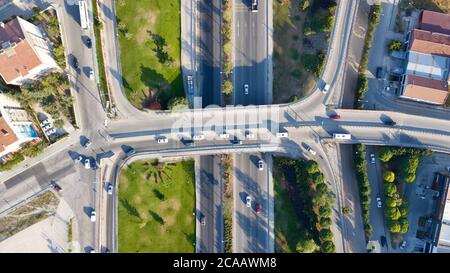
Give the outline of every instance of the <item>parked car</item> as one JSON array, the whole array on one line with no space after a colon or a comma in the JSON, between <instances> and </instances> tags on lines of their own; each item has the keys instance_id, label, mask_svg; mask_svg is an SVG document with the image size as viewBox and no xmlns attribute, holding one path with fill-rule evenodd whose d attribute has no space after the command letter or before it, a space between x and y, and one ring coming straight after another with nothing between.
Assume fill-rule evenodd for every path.
<instances>
[{"instance_id":1,"label":"parked car","mask_svg":"<svg viewBox=\"0 0 450 273\"><path fill-rule=\"evenodd\" d=\"M89 78L92 80L94 80L94 71L92 68L89 73Z\"/></svg>"},{"instance_id":2,"label":"parked car","mask_svg":"<svg viewBox=\"0 0 450 273\"><path fill-rule=\"evenodd\" d=\"M92 210L90 216L91 222L95 222L96 220L96 211L94 210Z\"/></svg>"},{"instance_id":3,"label":"parked car","mask_svg":"<svg viewBox=\"0 0 450 273\"><path fill-rule=\"evenodd\" d=\"M377 207L380 208L382 207L382 202L380 197L378 197L376 198L377 202Z\"/></svg>"},{"instance_id":4,"label":"parked car","mask_svg":"<svg viewBox=\"0 0 450 273\"><path fill-rule=\"evenodd\" d=\"M383 78L384 78L384 72L382 67L377 67L376 72L376 78L380 79Z\"/></svg>"},{"instance_id":5,"label":"parked car","mask_svg":"<svg viewBox=\"0 0 450 273\"><path fill-rule=\"evenodd\" d=\"M448 172L450 172L450 166L448 166L447 169Z\"/></svg>"},{"instance_id":6,"label":"parked car","mask_svg":"<svg viewBox=\"0 0 450 273\"><path fill-rule=\"evenodd\" d=\"M86 148L87 149L91 144L90 140L88 139L87 138L84 144L84 148Z\"/></svg>"},{"instance_id":7,"label":"parked car","mask_svg":"<svg viewBox=\"0 0 450 273\"><path fill-rule=\"evenodd\" d=\"M341 116L337 114L333 114L329 116L329 118L334 120L338 120L342 117Z\"/></svg>"},{"instance_id":8,"label":"parked car","mask_svg":"<svg viewBox=\"0 0 450 273\"><path fill-rule=\"evenodd\" d=\"M72 65L74 69L78 69L79 67L77 58L74 56L72 58Z\"/></svg>"},{"instance_id":9,"label":"parked car","mask_svg":"<svg viewBox=\"0 0 450 273\"><path fill-rule=\"evenodd\" d=\"M84 162L84 166L86 169L90 169L90 159L88 158L86 158Z\"/></svg>"},{"instance_id":10,"label":"parked car","mask_svg":"<svg viewBox=\"0 0 450 273\"><path fill-rule=\"evenodd\" d=\"M403 250L404 250L406 246L406 242L404 239L400 244L399 248Z\"/></svg>"},{"instance_id":11,"label":"parked car","mask_svg":"<svg viewBox=\"0 0 450 273\"><path fill-rule=\"evenodd\" d=\"M49 124L46 125L41 128L45 131L47 131L53 127Z\"/></svg>"},{"instance_id":12,"label":"parked car","mask_svg":"<svg viewBox=\"0 0 450 273\"><path fill-rule=\"evenodd\" d=\"M380 236L380 242L382 247L383 245L383 247L387 245L387 240L385 236Z\"/></svg>"},{"instance_id":13,"label":"parked car","mask_svg":"<svg viewBox=\"0 0 450 273\"><path fill-rule=\"evenodd\" d=\"M204 218L206 218L204 214L201 213L200 217L200 221L201 225L205 226L206 224L206 219Z\"/></svg>"},{"instance_id":14,"label":"parked car","mask_svg":"<svg viewBox=\"0 0 450 273\"><path fill-rule=\"evenodd\" d=\"M75 159L76 162L81 162L83 159L83 157L84 156L80 155L76 158Z\"/></svg>"},{"instance_id":15,"label":"parked car","mask_svg":"<svg viewBox=\"0 0 450 273\"><path fill-rule=\"evenodd\" d=\"M229 139L229 134L225 133L223 133L218 136L222 139Z\"/></svg>"},{"instance_id":16,"label":"parked car","mask_svg":"<svg viewBox=\"0 0 450 273\"><path fill-rule=\"evenodd\" d=\"M190 147L195 145L193 140L192 139L188 139L182 138L181 141L184 145Z\"/></svg>"},{"instance_id":17,"label":"parked car","mask_svg":"<svg viewBox=\"0 0 450 273\"><path fill-rule=\"evenodd\" d=\"M263 166L263 160L259 160L258 163L258 170L262 171L264 169Z\"/></svg>"},{"instance_id":18,"label":"parked car","mask_svg":"<svg viewBox=\"0 0 450 273\"><path fill-rule=\"evenodd\" d=\"M188 93L191 94L193 93L193 77L192 75L188 75L187 78Z\"/></svg>"},{"instance_id":19,"label":"parked car","mask_svg":"<svg viewBox=\"0 0 450 273\"><path fill-rule=\"evenodd\" d=\"M111 183L108 183L107 190L108 195L112 195L113 191L113 187Z\"/></svg>"},{"instance_id":20,"label":"parked car","mask_svg":"<svg viewBox=\"0 0 450 273\"><path fill-rule=\"evenodd\" d=\"M255 206L255 211L256 213L260 213L262 210L262 208L260 204L258 203L256 203Z\"/></svg>"},{"instance_id":21,"label":"parked car","mask_svg":"<svg viewBox=\"0 0 450 273\"><path fill-rule=\"evenodd\" d=\"M307 151L313 155L316 155L316 151L314 150L310 147L309 148L308 146Z\"/></svg>"},{"instance_id":22,"label":"parked car","mask_svg":"<svg viewBox=\"0 0 450 273\"><path fill-rule=\"evenodd\" d=\"M373 153L370 154L371 163L375 163L375 154Z\"/></svg>"},{"instance_id":23,"label":"parked car","mask_svg":"<svg viewBox=\"0 0 450 273\"><path fill-rule=\"evenodd\" d=\"M248 84L244 84L244 94L247 95L248 95L249 91L249 85Z\"/></svg>"},{"instance_id":24,"label":"parked car","mask_svg":"<svg viewBox=\"0 0 450 273\"><path fill-rule=\"evenodd\" d=\"M247 195L246 200L246 206L250 208L251 206L252 199L251 196Z\"/></svg>"},{"instance_id":25,"label":"parked car","mask_svg":"<svg viewBox=\"0 0 450 273\"><path fill-rule=\"evenodd\" d=\"M41 124L43 126L48 125L52 124L51 123L49 119L46 119L42 121Z\"/></svg>"},{"instance_id":26,"label":"parked car","mask_svg":"<svg viewBox=\"0 0 450 273\"><path fill-rule=\"evenodd\" d=\"M88 48L91 48L92 46L92 42L90 38L88 36L86 39L86 44Z\"/></svg>"},{"instance_id":27,"label":"parked car","mask_svg":"<svg viewBox=\"0 0 450 273\"><path fill-rule=\"evenodd\" d=\"M325 84L321 91L321 92L325 94L326 93L329 91L330 87L330 85L329 84Z\"/></svg>"},{"instance_id":28,"label":"parked car","mask_svg":"<svg viewBox=\"0 0 450 273\"><path fill-rule=\"evenodd\" d=\"M46 135L51 135L56 133L56 130L52 128L53 129L51 129L46 132L48 134Z\"/></svg>"}]
</instances>

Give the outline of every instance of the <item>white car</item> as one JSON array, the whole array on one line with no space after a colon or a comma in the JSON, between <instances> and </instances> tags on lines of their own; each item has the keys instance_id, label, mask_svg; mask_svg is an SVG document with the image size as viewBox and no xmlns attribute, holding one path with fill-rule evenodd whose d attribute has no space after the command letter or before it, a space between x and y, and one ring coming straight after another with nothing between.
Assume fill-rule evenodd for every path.
<instances>
[{"instance_id":1,"label":"white car","mask_svg":"<svg viewBox=\"0 0 450 273\"><path fill-rule=\"evenodd\" d=\"M371 153L370 155L371 163L375 163L375 154Z\"/></svg>"},{"instance_id":2,"label":"white car","mask_svg":"<svg viewBox=\"0 0 450 273\"><path fill-rule=\"evenodd\" d=\"M286 132L279 132L275 135L279 138L283 138L288 137L288 133Z\"/></svg>"},{"instance_id":3,"label":"white car","mask_svg":"<svg viewBox=\"0 0 450 273\"><path fill-rule=\"evenodd\" d=\"M46 135L51 135L56 133L56 130L52 128L53 129L51 129L46 132L48 134Z\"/></svg>"},{"instance_id":4,"label":"white car","mask_svg":"<svg viewBox=\"0 0 450 273\"><path fill-rule=\"evenodd\" d=\"M248 139L254 139L255 137L255 135L251 132L246 132L245 138Z\"/></svg>"},{"instance_id":5,"label":"white car","mask_svg":"<svg viewBox=\"0 0 450 273\"><path fill-rule=\"evenodd\" d=\"M329 91L330 87L330 85L329 84L325 84L325 85L321 91L321 92L325 94L326 93Z\"/></svg>"},{"instance_id":6,"label":"white car","mask_svg":"<svg viewBox=\"0 0 450 273\"><path fill-rule=\"evenodd\" d=\"M113 191L113 187L111 183L109 183L107 189L107 191L108 195L112 195Z\"/></svg>"},{"instance_id":7,"label":"white car","mask_svg":"<svg viewBox=\"0 0 450 273\"><path fill-rule=\"evenodd\" d=\"M309 148L308 146L307 151L313 155L316 155L316 151L314 150L310 147Z\"/></svg>"},{"instance_id":8,"label":"white car","mask_svg":"<svg viewBox=\"0 0 450 273\"><path fill-rule=\"evenodd\" d=\"M50 123L49 119L46 119L42 121L41 124L43 126L51 124Z\"/></svg>"},{"instance_id":9,"label":"white car","mask_svg":"<svg viewBox=\"0 0 450 273\"><path fill-rule=\"evenodd\" d=\"M203 140L204 139L204 135L202 134L197 134L199 135L195 135L193 136L193 140Z\"/></svg>"},{"instance_id":10,"label":"white car","mask_svg":"<svg viewBox=\"0 0 450 273\"><path fill-rule=\"evenodd\" d=\"M401 243L399 248L403 250L404 250L406 246L406 242L404 239Z\"/></svg>"},{"instance_id":11,"label":"white car","mask_svg":"<svg viewBox=\"0 0 450 273\"><path fill-rule=\"evenodd\" d=\"M74 160L77 162L81 162L83 160L83 156L81 155L80 155Z\"/></svg>"},{"instance_id":12,"label":"white car","mask_svg":"<svg viewBox=\"0 0 450 273\"><path fill-rule=\"evenodd\" d=\"M447 169L448 172L450 172L450 166L448 166Z\"/></svg>"},{"instance_id":13,"label":"white car","mask_svg":"<svg viewBox=\"0 0 450 273\"><path fill-rule=\"evenodd\" d=\"M382 207L382 202L380 197L378 197L376 198L377 202L377 207L380 208Z\"/></svg>"},{"instance_id":14,"label":"white car","mask_svg":"<svg viewBox=\"0 0 450 273\"><path fill-rule=\"evenodd\" d=\"M46 125L41 128L45 131L49 131L48 130L52 129L52 126L49 124Z\"/></svg>"},{"instance_id":15,"label":"white car","mask_svg":"<svg viewBox=\"0 0 450 273\"><path fill-rule=\"evenodd\" d=\"M89 78L92 80L94 80L94 72L92 68L89 73Z\"/></svg>"},{"instance_id":16,"label":"white car","mask_svg":"<svg viewBox=\"0 0 450 273\"><path fill-rule=\"evenodd\" d=\"M165 137L159 137L157 140L158 143L168 143L168 139Z\"/></svg>"},{"instance_id":17,"label":"white car","mask_svg":"<svg viewBox=\"0 0 450 273\"><path fill-rule=\"evenodd\" d=\"M87 148L91 145L91 142L87 139L84 144L84 148L88 149Z\"/></svg>"},{"instance_id":18,"label":"white car","mask_svg":"<svg viewBox=\"0 0 450 273\"><path fill-rule=\"evenodd\" d=\"M244 84L244 94L247 95L248 95L249 91L249 85L248 84Z\"/></svg>"},{"instance_id":19,"label":"white car","mask_svg":"<svg viewBox=\"0 0 450 273\"><path fill-rule=\"evenodd\" d=\"M258 163L258 168L261 172L264 168L263 165L263 160L259 160Z\"/></svg>"},{"instance_id":20,"label":"white car","mask_svg":"<svg viewBox=\"0 0 450 273\"><path fill-rule=\"evenodd\" d=\"M251 196L247 195L246 200L246 206L250 208L251 206L252 199Z\"/></svg>"},{"instance_id":21,"label":"white car","mask_svg":"<svg viewBox=\"0 0 450 273\"><path fill-rule=\"evenodd\" d=\"M88 158L86 158L84 162L84 165L86 169L90 169L90 159Z\"/></svg>"},{"instance_id":22,"label":"white car","mask_svg":"<svg viewBox=\"0 0 450 273\"><path fill-rule=\"evenodd\" d=\"M92 210L90 216L91 222L95 222L96 220L96 211L94 210Z\"/></svg>"},{"instance_id":23,"label":"white car","mask_svg":"<svg viewBox=\"0 0 450 273\"><path fill-rule=\"evenodd\" d=\"M229 139L229 134L227 133L223 133L218 136L222 139Z\"/></svg>"}]
</instances>

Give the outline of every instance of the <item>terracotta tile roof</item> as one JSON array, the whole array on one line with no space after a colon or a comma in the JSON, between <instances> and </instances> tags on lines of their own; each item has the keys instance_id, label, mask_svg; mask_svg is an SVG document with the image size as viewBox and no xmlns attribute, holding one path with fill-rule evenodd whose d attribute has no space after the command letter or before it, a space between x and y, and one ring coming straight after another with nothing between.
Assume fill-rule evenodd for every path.
<instances>
[{"instance_id":1,"label":"terracotta tile roof","mask_svg":"<svg viewBox=\"0 0 450 273\"><path fill-rule=\"evenodd\" d=\"M8 125L3 117L0 117L0 152L3 152L5 149L5 147L13 143L19 139L17 137L11 128Z\"/></svg>"},{"instance_id":2,"label":"terracotta tile roof","mask_svg":"<svg viewBox=\"0 0 450 273\"><path fill-rule=\"evenodd\" d=\"M10 82L18 77L28 75L28 71L40 65L41 61L29 43L25 38L24 34L21 29L18 18L15 19L5 24L4 27L0 27L0 47L8 42L12 44L9 48L5 49L0 55L0 73L6 82Z\"/></svg>"},{"instance_id":3,"label":"terracotta tile roof","mask_svg":"<svg viewBox=\"0 0 450 273\"><path fill-rule=\"evenodd\" d=\"M440 34L422 30L415 29L411 32L411 36L409 46L409 50L423 53L443 56L450 57L450 35Z\"/></svg>"},{"instance_id":4,"label":"terracotta tile roof","mask_svg":"<svg viewBox=\"0 0 450 273\"><path fill-rule=\"evenodd\" d=\"M438 104L444 104L449 94L448 85L446 81L435 80L428 78L412 75L406 75L406 85L403 92L403 96L407 97L426 101Z\"/></svg>"},{"instance_id":5,"label":"terracotta tile roof","mask_svg":"<svg viewBox=\"0 0 450 273\"><path fill-rule=\"evenodd\" d=\"M421 14L419 24L419 28L423 30L434 32L437 32L445 34L450 35L450 15L447 14L430 11L424 10Z\"/></svg>"}]
</instances>

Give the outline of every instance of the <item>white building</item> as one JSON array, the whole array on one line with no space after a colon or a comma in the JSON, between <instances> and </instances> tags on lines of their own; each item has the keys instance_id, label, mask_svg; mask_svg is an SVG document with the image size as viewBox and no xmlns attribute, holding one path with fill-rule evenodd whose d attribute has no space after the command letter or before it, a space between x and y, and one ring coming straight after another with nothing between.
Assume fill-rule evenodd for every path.
<instances>
[{"instance_id":1,"label":"white building","mask_svg":"<svg viewBox=\"0 0 450 273\"><path fill-rule=\"evenodd\" d=\"M0 159L2 159L9 154L18 151L22 147L29 142L39 138L39 137L27 112L21 107L19 103L10 99L3 94L0 94Z\"/></svg>"},{"instance_id":2,"label":"white building","mask_svg":"<svg viewBox=\"0 0 450 273\"><path fill-rule=\"evenodd\" d=\"M40 29L36 26L19 17L17 17L7 23L0 23L0 74L7 84L20 85L31 80L37 79L41 76L56 70L59 68L52 56L51 48Z\"/></svg>"}]
</instances>

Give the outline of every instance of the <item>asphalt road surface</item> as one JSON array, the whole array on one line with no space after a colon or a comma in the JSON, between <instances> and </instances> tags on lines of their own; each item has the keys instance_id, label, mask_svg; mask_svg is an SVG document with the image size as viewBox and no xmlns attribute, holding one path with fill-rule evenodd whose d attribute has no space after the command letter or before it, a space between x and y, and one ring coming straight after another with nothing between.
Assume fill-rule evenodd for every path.
<instances>
[{"instance_id":1,"label":"asphalt road surface","mask_svg":"<svg viewBox=\"0 0 450 273\"><path fill-rule=\"evenodd\" d=\"M223 252L223 226L222 197L221 164L220 156L213 155L199 157L200 176L198 188L200 195L196 198L199 198L198 203L200 204L197 208L197 220L199 224L197 226L200 230L200 241L198 244L197 249L202 253L218 253ZM205 217L204 225L201 224L201 217Z\"/></svg>"}]
</instances>

